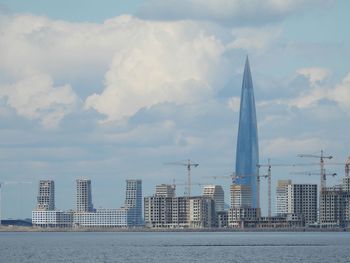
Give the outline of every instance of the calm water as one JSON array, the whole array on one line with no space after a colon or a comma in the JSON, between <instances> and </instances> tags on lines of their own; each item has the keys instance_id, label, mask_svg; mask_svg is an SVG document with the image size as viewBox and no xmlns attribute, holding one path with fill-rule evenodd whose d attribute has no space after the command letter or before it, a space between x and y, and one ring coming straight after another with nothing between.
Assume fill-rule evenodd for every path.
<instances>
[{"instance_id":1,"label":"calm water","mask_svg":"<svg viewBox=\"0 0 350 263\"><path fill-rule=\"evenodd\" d=\"M345 262L350 262L350 233L277 233L0 233L0 263L23 262L133 262L162 262L166 263L175 262L272 262L334 262L338 263Z\"/></svg>"}]
</instances>

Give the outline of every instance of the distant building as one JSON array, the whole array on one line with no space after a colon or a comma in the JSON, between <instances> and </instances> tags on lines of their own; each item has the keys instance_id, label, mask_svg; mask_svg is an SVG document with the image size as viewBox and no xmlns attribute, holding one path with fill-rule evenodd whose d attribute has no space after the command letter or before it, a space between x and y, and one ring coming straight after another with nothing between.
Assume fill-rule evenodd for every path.
<instances>
[{"instance_id":1,"label":"distant building","mask_svg":"<svg viewBox=\"0 0 350 263\"><path fill-rule=\"evenodd\" d=\"M76 212L93 212L92 194L91 187L91 180L85 179L77 179L76 182Z\"/></svg>"},{"instance_id":2,"label":"distant building","mask_svg":"<svg viewBox=\"0 0 350 263\"><path fill-rule=\"evenodd\" d=\"M162 187L157 186L155 195L146 197L144 199L144 212L145 226L151 228L201 228L214 227L216 224L215 203L213 199L209 197L200 196L190 197L170 197L174 196L171 190L170 186L162 185Z\"/></svg>"},{"instance_id":3,"label":"distant building","mask_svg":"<svg viewBox=\"0 0 350 263\"><path fill-rule=\"evenodd\" d=\"M74 219L73 223L75 227L81 227L102 228L126 227L129 227L133 222L128 222L129 214L130 210L126 208L121 208L119 209L98 209L94 212L78 212L74 214Z\"/></svg>"},{"instance_id":4,"label":"distant building","mask_svg":"<svg viewBox=\"0 0 350 263\"><path fill-rule=\"evenodd\" d=\"M317 223L317 184L288 184L287 187L287 198L288 202L287 206L288 214L292 214L297 215L302 217L305 224L307 226Z\"/></svg>"},{"instance_id":5,"label":"distant building","mask_svg":"<svg viewBox=\"0 0 350 263\"><path fill-rule=\"evenodd\" d=\"M277 216L283 216L287 215L288 211L288 209L287 186L292 184L292 180L278 180L276 191L276 212Z\"/></svg>"},{"instance_id":6,"label":"distant building","mask_svg":"<svg viewBox=\"0 0 350 263\"><path fill-rule=\"evenodd\" d=\"M127 221L131 222L131 225L135 226L139 226L143 225L142 212L142 181L140 180L126 180L126 195L125 199L124 208L126 208L130 209L129 214L129 220Z\"/></svg>"},{"instance_id":7,"label":"distant building","mask_svg":"<svg viewBox=\"0 0 350 263\"><path fill-rule=\"evenodd\" d=\"M224 198L224 191L221 185L208 185L203 187L203 196L208 197L213 199L215 203L215 208L216 212L223 211L224 211L224 205L225 207Z\"/></svg>"},{"instance_id":8,"label":"distant building","mask_svg":"<svg viewBox=\"0 0 350 263\"><path fill-rule=\"evenodd\" d=\"M324 188L321 194L321 200L320 204L321 216L319 222L321 228L335 228L342 227L342 228L350 226L350 177L343 177L343 183L337 186Z\"/></svg>"},{"instance_id":9,"label":"distant building","mask_svg":"<svg viewBox=\"0 0 350 263\"><path fill-rule=\"evenodd\" d=\"M209 228L214 227L216 226L216 222L215 203L213 199L209 197L199 196L197 197L191 197L188 199L189 203L189 227L192 228Z\"/></svg>"},{"instance_id":10,"label":"distant building","mask_svg":"<svg viewBox=\"0 0 350 263\"><path fill-rule=\"evenodd\" d=\"M73 212L66 212L58 210L55 210L55 185L53 180L39 180L39 186L36 209L32 213L32 222L33 226L42 227L71 227L73 220Z\"/></svg>"},{"instance_id":11,"label":"distant building","mask_svg":"<svg viewBox=\"0 0 350 263\"><path fill-rule=\"evenodd\" d=\"M156 185L156 196L171 197L171 198L175 197L175 185L166 184Z\"/></svg>"},{"instance_id":12,"label":"distant building","mask_svg":"<svg viewBox=\"0 0 350 263\"><path fill-rule=\"evenodd\" d=\"M50 211L55 209L55 185L53 180L40 180L39 183L39 187L37 199L37 205L36 210L46 211Z\"/></svg>"},{"instance_id":13,"label":"distant building","mask_svg":"<svg viewBox=\"0 0 350 263\"><path fill-rule=\"evenodd\" d=\"M232 184L230 188L231 198L231 207L237 208L240 207L250 208L252 207L252 203L251 200L252 200L251 196L252 192L251 190L251 186L247 185L236 184Z\"/></svg>"},{"instance_id":14,"label":"distant building","mask_svg":"<svg viewBox=\"0 0 350 263\"><path fill-rule=\"evenodd\" d=\"M253 84L251 74L248 58L247 56L244 69L240 105L239 122L236 153L236 168L235 170L236 174L246 176L235 181L235 183L243 187L235 189L242 192L238 194L235 200L235 207L246 207L259 208L258 200L259 202L258 194L259 192L257 179L258 171L257 165L259 164L259 157L258 134L256 114Z\"/></svg>"},{"instance_id":15,"label":"distant building","mask_svg":"<svg viewBox=\"0 0 350 263\"><path fill-rule=\"evenodd\" d=\"M260 208L242 207L231 207L228 212L228 226L232 228L240 228L251 227L255 227L257 221L260 216Z\"/></svg>"},{"instance_id":16,"label":"distant building","mask_svg":"<svg viewBox=\"0 0 350 263\"><path fill-rule=\"evenodd\" d=\"M52 211L34 210L36 211L32 211L32 222L33 226L42 227L50 227L59 228L68 227L72 227L73 221L73 217L74 213L72 212L58 211Z\"/></svg>"}]
</instances>

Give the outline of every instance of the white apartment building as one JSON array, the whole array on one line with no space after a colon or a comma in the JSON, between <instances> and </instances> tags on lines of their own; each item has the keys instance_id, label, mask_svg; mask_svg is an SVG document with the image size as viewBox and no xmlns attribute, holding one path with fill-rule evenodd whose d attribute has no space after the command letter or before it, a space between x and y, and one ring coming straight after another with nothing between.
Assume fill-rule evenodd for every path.
<instances>
[{"instance_id":1,"label":"white apartment building","mask_svg":"<svg viewBox=\"0 0 350 263\"><path fill-rule=\"evenodd\" d=\"M127 208L121 208L117 209L98 209L94 212L77 212L74 214L73 225L76 227L82 227L101 228L124 227L128 227L131 222L128 222L128 215L130 210Z\"/></svg>"},{"instance_id":2,"label":"white apartment building","mask_svg":"<svg viewBox=\"0 0 350 263\"><path fill-rule=\"evenodd\" d=\"M72 227L73 221L73 212L56 211L38 210L34 210L36 211L32 211L32 222L33 226L44 227Z\"/></svg>"},{"instance_id":3,"label":"white apartment building","mask_svg":"<svg viewBox=\"0 0 350 263\"><path fill-rule=\"evenodd\" d=\"M278 180L276 191L276 212L277 216L283 216L287 215L288 211L288 205L287 190L287 186L292 184L292 180Z\"/></svg>"}]
</instances>

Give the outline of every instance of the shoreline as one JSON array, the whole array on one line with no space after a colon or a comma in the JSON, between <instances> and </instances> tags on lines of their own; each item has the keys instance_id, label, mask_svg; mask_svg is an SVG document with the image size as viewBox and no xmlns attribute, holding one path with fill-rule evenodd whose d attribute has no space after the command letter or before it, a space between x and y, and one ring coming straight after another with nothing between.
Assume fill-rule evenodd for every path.
<instances>
[{"instance_id":1,"label":"shoreline","mask_svg":"<svg viewBox=\"0 0 350 263\"><path fill-rule=\"evenodd\" d=\"M158 228L160 229L140 228L47 228L29 227L5 226L0 227L0 232L74 232L119 232L124 233L128 232L157 233L174 233L199 232L197 233L204 232L262 232L350 232L349 228L320 229L316 228L255 228L235 229L231 228L223 229L175 229Z\"/></svg>"}]
</instances>

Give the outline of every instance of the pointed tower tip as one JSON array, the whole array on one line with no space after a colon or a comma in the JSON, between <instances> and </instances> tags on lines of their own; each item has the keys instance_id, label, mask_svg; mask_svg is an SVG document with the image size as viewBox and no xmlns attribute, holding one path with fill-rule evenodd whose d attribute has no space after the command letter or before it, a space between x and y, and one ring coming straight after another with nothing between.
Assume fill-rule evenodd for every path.
<instances>
[{"instance_id":1,"label":"pointed tower tip","mask_svg":"<svg viewBox=\"0 0 350 263\"><path fill-rule=\"evenodd\" d=\"M246 58L245 64L248 65L249 65L249 58L247 53Z\"/></svg>"}]
</instances>

